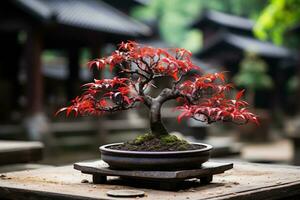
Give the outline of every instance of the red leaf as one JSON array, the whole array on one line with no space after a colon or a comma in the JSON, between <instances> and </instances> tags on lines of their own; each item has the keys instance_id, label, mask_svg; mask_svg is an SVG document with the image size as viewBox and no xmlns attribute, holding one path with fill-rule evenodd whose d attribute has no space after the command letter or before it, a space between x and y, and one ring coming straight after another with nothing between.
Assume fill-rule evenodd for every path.
<instances>
[{"instance_id":1,"label":"red leaf","mask_svg":"<svg viewBox=\"0 0 300 200\"><path fill-rule=\"evenodd\" d=\"M236 98L234 99L238 100L242 97L245 91L245 89L244 89L240 91L236 94Z\"/></svg>"},{"instance_id":2,"label":"red leaf","mask_svg":"<svg viewBox=\"0 0 300 200\"><path fill-rule=\"evenodd\" d=\"M89 69L91 69L93 66L95 62L96 61L89 61L87 64Z\"/></svg>"},{"instance_id":3,"label":"red leaf","mask_svg":"<svg viewBox=\"0 0 300 200\"><path fill-rule=\"evenodd\" d=\"M222 82L225 82L225 77L224 73L215 73L216 76L220 79L221 79Z\"/></svg>"},{"instance_id":4,"label":"red leaf","mask_svg":"<svg viewBox=\"0 0 300 200\"><path fill-rule=\"evenodd\" d=\"M66 110L67 110L66 113L67 118L73 110L73 106L68 107Z\"/></svg>"},{"instance_id":5,"label":"red leaf","mask_svg":"<svg viewBox=\"0 0 300 200\"><path fill-rule=\"evenodd\" d=\"M99 102L99 104L102 108L103 107L107 106L107 103L105 99L101 99Z\"/></svg>"},{"instance_id":6,"label":"red leaf","mask_svg":"<svg viewBox=\"0 0 300 200\"><path fill-rule=\"evenodd\" d=\"M182 113L178 115L177 119L178 123L180 123L182 119L182 118L186 116L186 112L182 112Z\"/></svg>"},{"instance_id":7,"label":"red leaf","mask_svg":"<svg viewBox=\"0 0 300 200\"><path fill-rule=\"evenodd\" d=\"M127 104L130 104L131 103L130 99L126 96L123 96L124 99Z\"/></svg>"},{"instance_id":8,"label":"red leaf","mask_svg":"<svg viewBox=\"0 0 300 200\"><path fill-rule=\"evenodd\" d=\"M55 114L65 111L68 117L74 112L75 116L78 114L88 114L95 115L111 110L115 111L127 109L133 107L136 102L142 102L146 97L144 90L152 84L157 77L168 77L174 80L170 89L174 93L167 99L182 97L179 103L184 105L176 108L182 109L182 112L177 119L179 123L183 117L188 117L202 115L207 118L209 123L217 121L234 121L234 119L253 122L259 124L256 116L247 110L248 104L241 99L244 93L244 90L237 92L235 99L228 99L226 93L232 88L232 84L226 84L224 73L203 74L192 62L190 52L182 48L166 49L160 49L147 46L142 46L132 41L120 43L119 49L114 51L108 56L90 61L88 65L89 68L96 67L100 69L108 66L112 72L114 67L120 68L118 75L109 79L95 80L92 82L83 85L84 92L73 100L71 106L62 108ZM197 68L197 72L187 76L194 68ZM181 77L185 78L183 83L176 82Z\"/></svg>"},{"instance_id":9,"label":"red leaf","mask_svg":"<svg viewBox=\"0 0 300 200\"><path fill-rule=\"evenodd\" d=\"M114 66L111 62L110 67L110 72L112 72L114 67Z\"/></svg>"},{"instance_id":10,"label":"red leaf","mask_svg":"<svg viewBox=\"0 0 300 200\"><path fill-rule=\"evenodd\" d=\"M176 82L178 79L178 72L176 71L172 73L172 76L175 80Z\"/></svg>"},{"instance_id":11,"label":"red leaf","mask_svg":"<svg viewBox=\"0 0 300 200\"><path fill-rule=\"evenodd\" d=\"M251 121L252 120L258 127L260 125L259 121L257 117L252 117Z\"/></svg>"}]
</instances>

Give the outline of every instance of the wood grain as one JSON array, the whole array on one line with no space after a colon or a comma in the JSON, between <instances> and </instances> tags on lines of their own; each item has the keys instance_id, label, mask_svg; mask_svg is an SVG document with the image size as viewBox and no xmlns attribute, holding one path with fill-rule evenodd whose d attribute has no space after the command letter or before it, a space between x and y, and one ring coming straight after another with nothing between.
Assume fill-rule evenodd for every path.
<instances>
[{"instance_id":1,"label":"wood grain","mask_svg":"<svg viewBox=\"0 0 300 200\"><path fill-rule=\"evenodd\" d=\"M203 185L195 183L192 187L186 188L177 192L174 192L146 189L142 184L135 186L146 192L146 196L141 199L150 200L157 200L159 199L170 200L197 199L195 200L210 199L218 200L229 199L240 199L247 200L254 199L258 200L263 199L292 199L292 196L300 195L300 167L273 165L269 165L242 163L234 163L234 169L230 170L223 174L216 175L212 183L207 185ZM135 187L129 186L124 186L120 185L111 178L107 184L96 185L92 183L92 176L83 174L76 170L72 169L72 166L65 166L63 167L53 167L35 170L3 174L0 179L0 198L13 199L86 199L94 200L100 199L114 199L106 195L106 191L117 189L135 189ZM82 179L87 179L90 183L81 183Z\"/></svg>"}]
</instances>

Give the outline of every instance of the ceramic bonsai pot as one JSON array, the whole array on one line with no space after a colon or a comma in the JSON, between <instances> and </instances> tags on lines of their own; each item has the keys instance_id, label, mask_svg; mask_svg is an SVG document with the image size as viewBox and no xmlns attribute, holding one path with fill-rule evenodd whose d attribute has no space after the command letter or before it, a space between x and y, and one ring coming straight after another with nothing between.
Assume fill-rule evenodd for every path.
<instances>
[{"instance_id":1,"label":"ceramic bonsai pot","mask_svg":"<svg viewBox=\"0 0 300 200\"><path fill-rule=\"evenodd\" d=\"M123 144L121 143L116 143L112 144L104 145L100 147L101 156L102 160L109 164L111 169L130 170L154 170L152 171L169 170L191 169L195 168L200 167L202 163L208 161L212 147L211 145L200 143L192 143L195 145L199 146L199 149L182 151L170 151L158 152L136 151L127 151L111 149L111 146Z\"/></svg>"}]
</instances>

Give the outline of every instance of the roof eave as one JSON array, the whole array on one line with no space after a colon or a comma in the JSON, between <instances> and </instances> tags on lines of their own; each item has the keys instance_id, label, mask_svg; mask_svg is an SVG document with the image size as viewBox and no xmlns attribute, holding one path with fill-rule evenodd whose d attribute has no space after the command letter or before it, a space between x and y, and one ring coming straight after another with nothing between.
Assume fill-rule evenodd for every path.
<instances>
[{"instance_id":1,"label":"roof eave","mask_svg":"<svg viewBox=\"0 0 300 200\"><path fill-rule=\"evenodd\" d=\"M228 45L243 51L251 51L251 49L247 49L245 46L245 48L238 45L231 40L230 37L233 34L227 33L221 33L223 34L219 34L214 40L213 39L209 45L204 48L198 53L197 54L198 57L202 58L206 55L210 53L211 53L212 49L213 49L220 45ZM256 53L261 56L275 59L295 59L295 53L288 49L289 52L285 53L270 53L259 50L252 49L253 52Z\"/></svg>"},{"instance_id":2,"label":"roof eave","mask_svg":"<svg viewBox=\"0 0 300 200\"><path fill-rule=\"evenodd\" d=\"M44 22L48 22L53 18L54 14L45 4L39 1L33 0L14 0L16 1L11 1L20 8L39 21Z\"/></svg>"}]
</instances>

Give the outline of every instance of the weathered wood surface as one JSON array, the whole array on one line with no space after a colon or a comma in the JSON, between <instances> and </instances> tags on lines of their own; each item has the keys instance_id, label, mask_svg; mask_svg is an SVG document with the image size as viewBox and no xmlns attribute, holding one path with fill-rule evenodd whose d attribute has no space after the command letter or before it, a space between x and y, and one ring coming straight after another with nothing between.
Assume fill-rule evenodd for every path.
<instances>
[{"instance_id":1,"label":"weathered wood surface","mask_svg":"<svg viewBox=\"0 0 300 200\"><path fill-rule=\"evenodd\" d=\"M163 191L143 188L142 183L134 186L145 191L146 196L142 198L146 200L159 199L169 200L196 199L257 199L280 199L284 198L291 199L290 196L300 195L300 168L296 167L272 165L266 165L242 163L234 163L234 169L228 171L223 174L216 175L212 183L208 185L202 185L196 182L190 185L191 187L175 192ZM115 199L106 195L107 191L115 189L133 189L133 186L123 186L116 180L109 179L108 184L102 184L98 185L92 184L92 179L90 175L83 174L69 166L62 167L49 167L51 168L3 174L0 177L0 198L13 199L89 199ZM85 178L90 183L82 183Z\"/></svg>"},{"instance_id":2,"label":"weathered wood surface","mask_svg":"<svg viewBox=\"0 0 300 200\"><path fill-rule=\"evenodd\" d=\"M166 171L141 171L119 170L115 170L109 169L107 163L100 161L95 161L91 162L83 162L74 164L74 168L83 172L87 174L97 174L107 176L117 176L135 178L154 180L166 180L164 181L173 180L181 180L193 178L197 178L209 176L222 173L227 170L232 169L233 165L232 163L212 162L207 162L203 164L201 168L197 169L188 170Z\"/></svg>"},{"instance_id":3,"label":"weathered wood surface","mask_svg":"<svg viewBox=\"0 0 300 200\"><path fill-rule=\"evenodd\" d=\"M44 146L41 142L37 142L17 141L7 141L1 140L0 143L0 165L12 164L21 163L25 163L29 162L38 161L42 159Z\"/></svg>"}]
</instances>

